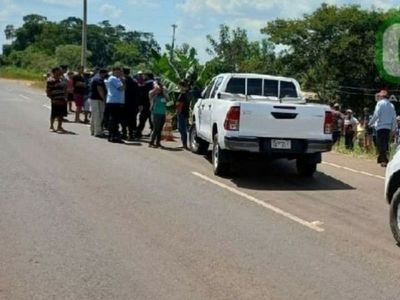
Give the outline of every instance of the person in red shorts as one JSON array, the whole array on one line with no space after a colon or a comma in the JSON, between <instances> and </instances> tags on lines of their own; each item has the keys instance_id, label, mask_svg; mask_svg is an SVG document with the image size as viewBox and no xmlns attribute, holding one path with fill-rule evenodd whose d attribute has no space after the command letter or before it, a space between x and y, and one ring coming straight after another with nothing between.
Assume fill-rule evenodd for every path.
<instances>
[{"instance_id":1,"label":"person in red shorts","mask_svg":"<svg viewBox=\"0 0 400 300\"><path fill-rule=\"evenodd\" d=\"M84 68L85 67L81 66L78 68L78 72L77 74L73 76L73 92L74 100L76 108L75 117L75 122L79 123L83 123L80 119L80 115L82 111L84 104L84 98L86 86L84 76Z\"/></svg>"}]
</instances>

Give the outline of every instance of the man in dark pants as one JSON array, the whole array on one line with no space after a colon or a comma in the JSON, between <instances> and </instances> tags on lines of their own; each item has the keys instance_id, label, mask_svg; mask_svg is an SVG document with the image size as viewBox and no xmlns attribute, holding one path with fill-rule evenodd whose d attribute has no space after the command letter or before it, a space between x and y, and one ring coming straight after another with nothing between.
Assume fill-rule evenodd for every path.
<instances>
[{"instance_id":1,"label":"man in dark pants","mask_svg":"<svg viewBox=\"0 0 400 300\"><path fill-rule=\"evenodd\" d=\"M387 91L382 90L377 96L379 101L376 106L374 114L369 123L370 126L376 126L377 133L377 137L378 156L377 161L382 167L386 167L389 160L388 157L390 139L391 133L395 133L397 124L396 119L396 113L395 109L393 105L389 100Z\"/></svg>"},{"instance_id":2,"label":"man in dark pants","mask_svg":"<svg viewBox=\"0 0 400 300\"><path fill-rule=\"evenodd\" d=\"M341 137L342 133L344 117L340 111L340 105L337 103L336 103L331 107L333 118L333 125L332 132L333 130L332 136L333 140L333 144L337 144L336 143L340 144Z\"/></svg>"},{"instance_id":3,"label":"man in dark pants","mask_svg":"<svg viewBox=\"0 0 400 300\"><path fill-rule=\"evenodd\" d=\"M136 139L137 138L141 138L146 122L149 118L150 124L150 129L153 130L153 125L150 116L150 106L149 93L153 88L154 81L154 77L152 73L146 73L145 76L145 81L143 85L139 86L140 96L139 108L140 114L139 121L139 125L135 134Z\"/></svg>"},{"instance_id":4,"label":"man in dark pants","mask_svg":"<svg viewBox=\"0 0 400 300\"><path fill-rule=\"evenodd\" d=\"M109 136L108 140L111 142L118 143L122 142L119 132L119 125L122 124L123 118L123 110L125 99L124 95L125 85L122 79L122 73L121 68L116 67L113 69L113 73L106 82L107 90L107 94L106 105L109 115L109 125L108 123L109 131Z\"/></svg>"},{"instance_id":5,"label":"man in dark pants","mask_svg":"<svg viewBox=\"0 0 400 300\"><path fill-rule=\"evenodd\" d=\"M125 80L125 87L126 85L125 94L124 119L124 122L122 128L122 138L132 140L134 139L134 133L137 128L137 117L139 110L139 86L136 80L130 76L130 69L124 67L123 71Z\"/></svg>"}]
</instances>

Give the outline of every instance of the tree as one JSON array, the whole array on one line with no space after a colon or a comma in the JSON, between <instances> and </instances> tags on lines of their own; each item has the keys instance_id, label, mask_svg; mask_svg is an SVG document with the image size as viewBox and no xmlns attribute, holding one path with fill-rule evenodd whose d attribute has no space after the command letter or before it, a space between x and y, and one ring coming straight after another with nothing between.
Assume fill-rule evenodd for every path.
<instances>
[{"instance_id":1,"label":"tree","mask_svg":"<svg viewBox=\"0 0 400 300\"><path fill-rule=\"evenodd\" d=\"M55 53L55 57L58 65L68 65L70 69L74 69L75 68L81 64L81 46L75 45L61 45L56 48Z\"/></svg>"},{"instance_id":2,"label":"tree","mask_svg":"<svg viewBox=\"0 0 400 300\"><path fill-rule=\"evenodd\" d=\"M313 13L305 16L301 19L291 20L278 19L269 23L261 32L267 35L272 42L278 45L284 45L287 49L281 53L280 61L284 63L286 74L300 79L304 88L316 91L322 100L327 102L339 95L345 104L359 110L365 105L373 102L373 97L369 97L369 102L365 102L366 94L361 88L365 87L378 89L384 84L377 80L378 74L374 64L375 52L375 35L383 21L395 13L370 10L364 10L355 5L340 7L324 4ZM353 87L353 89L346 89L346 87Z\"/></svg>"},{"instance_id":3,"label":"tree","mask_svg":"<svg viewBox=\"0 0 400 300\"><path fill-rule=\"evenodd\" d=\"M121 41L114 44L114 47L113 56L112 60L126 66L133 66L139 64L142 60L138 47L138 45L131 43Z\"/></svg>"},{"instance_id":4,"label":"tree","mask_svg":"<svg viewBox=\"0 0 400 300\"><path fill-rule=\"evenodd\" d=\"M9 40L11 40L15 38L16 36L16 31L13 25L6 25L6 27L4 31L6 39Z\"/></svg>"},{"instance_id":5,"label":"tree","mask_svg":"<svg viewBox=\"0 0 400 300\"><path fill-rule=\"evenodd\" d=\"M252 42L249 41L246 30L239 28L231 30L227 25L220 25L220 30L218 40L208 35L207 38L210 44L210 48L207 49L207 52L215 57L208 63L208 70L213 70L212 73L231 72L256 72L273 74L276 73L275 60L274 45L266 39L260 41Z\"/></svg>"}]
</instances>

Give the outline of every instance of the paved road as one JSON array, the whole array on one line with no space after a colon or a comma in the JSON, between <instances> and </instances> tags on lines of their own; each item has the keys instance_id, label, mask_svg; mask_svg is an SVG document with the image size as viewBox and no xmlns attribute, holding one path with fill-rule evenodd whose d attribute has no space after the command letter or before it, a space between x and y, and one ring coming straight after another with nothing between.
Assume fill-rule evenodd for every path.
<instances>
[{"instance_id":1,"label":"paved road","mask_svg":"<svg viewBox=\"0 0 400 300\"><path fill-rule=\"evenodd\" d=\"M297 178L293 164L284 161L270 164L249 163L234 179L214 178L208 158L175 149L179 143L172 143L169 150L148 149L147 144L119 145L90 137L88 126L70 123L64 126L76 135L60 135L47 132L49 111L43 104L48 103L42 92L8 81L0 82L0 299L375 299L398 299L400 290L400 249L394 244L388 226L388 208L383 199L383 171L372 163L332 154L326 155L314 180Z\"/></svg>"}]
</instances>

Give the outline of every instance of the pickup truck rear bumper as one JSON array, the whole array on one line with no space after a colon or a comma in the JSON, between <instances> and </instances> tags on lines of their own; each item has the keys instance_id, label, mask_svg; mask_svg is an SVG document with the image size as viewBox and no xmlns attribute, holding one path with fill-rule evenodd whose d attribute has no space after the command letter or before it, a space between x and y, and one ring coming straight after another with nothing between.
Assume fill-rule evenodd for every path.
<instances>
[{"instance_id":1,"label":"pickup truck rear bumper","mask_svg":"<svg viewBox=\"0 0 400 300\"><path fill-rule=\"evenodd\" d=\"M271 142L274 138L259 138L255 137L254 138L248 137L243 138L239 137L225 137L224 141L225 143L225 149L233 151L244 152L258 153L273 154L307 154L316 153L327 152L331 151L332 147L332 140L316 140L294 139L275 138L277 140L291 140L291 145L290 149L276 149L272 148L272 142Z\"/></svg>"}]
</instances>

